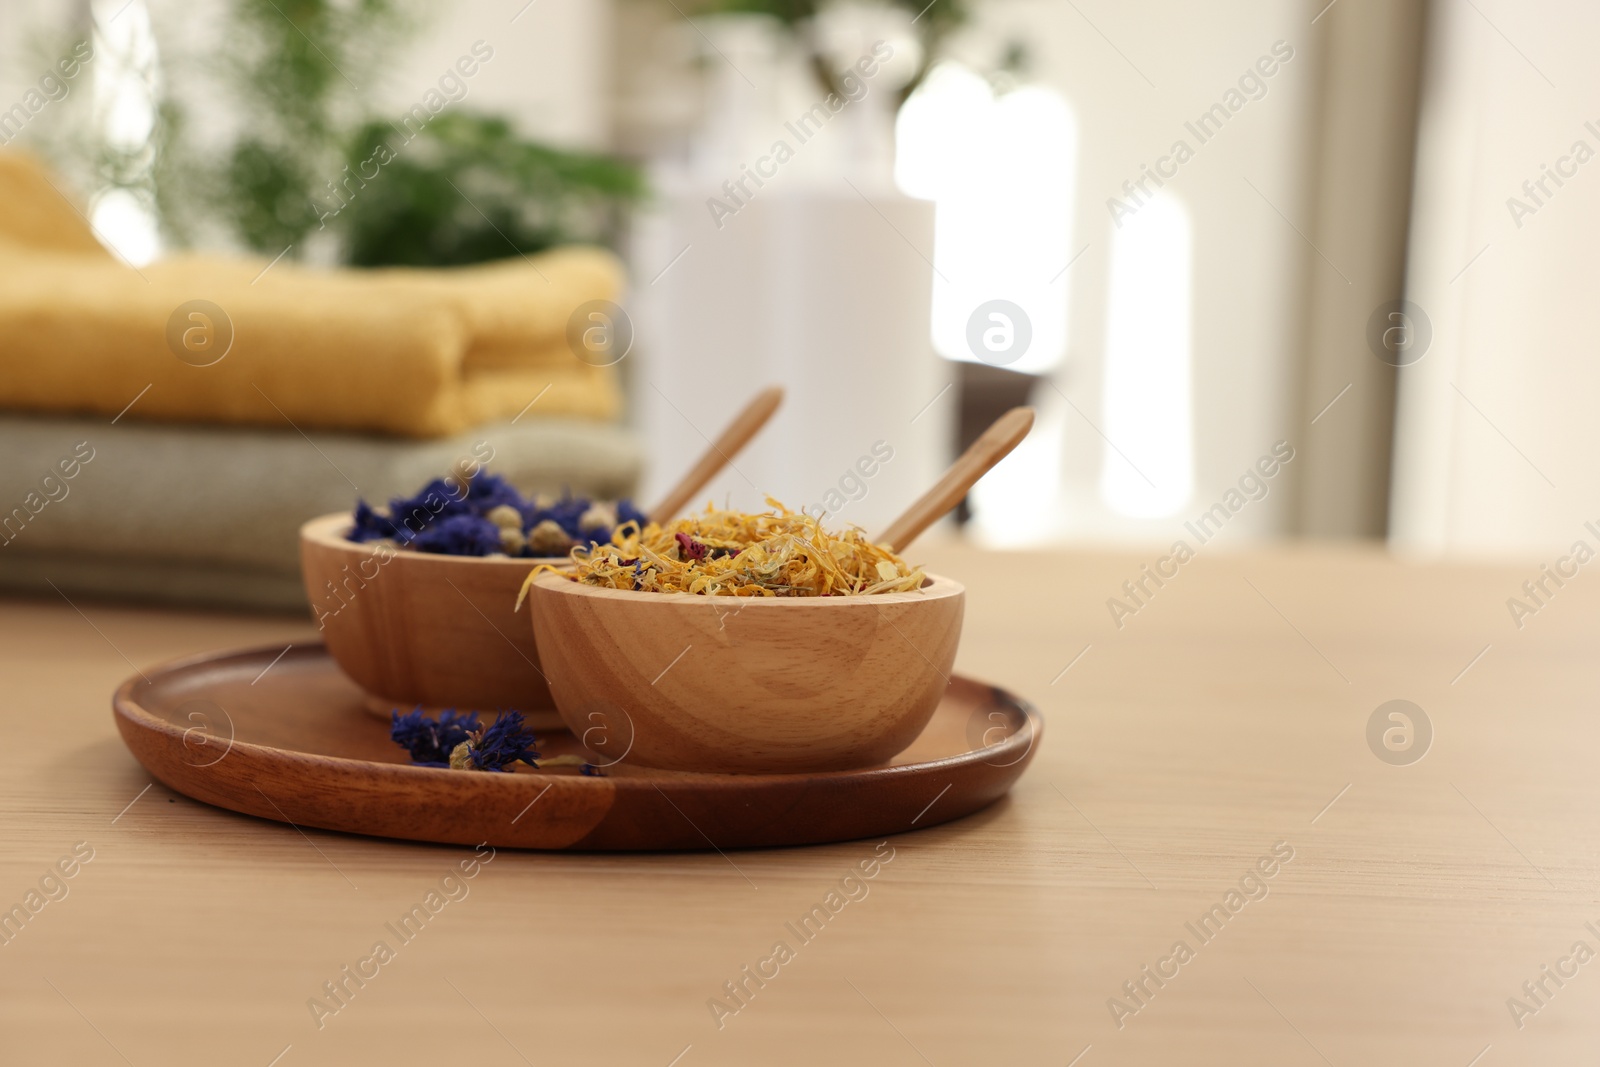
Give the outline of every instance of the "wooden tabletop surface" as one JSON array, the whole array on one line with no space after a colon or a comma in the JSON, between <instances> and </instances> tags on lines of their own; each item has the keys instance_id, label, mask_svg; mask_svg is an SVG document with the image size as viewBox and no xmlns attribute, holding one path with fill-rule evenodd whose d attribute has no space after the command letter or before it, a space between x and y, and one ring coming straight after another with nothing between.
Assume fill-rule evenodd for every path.
<instances>
[{"instance_id":1,"label":"wooden tabletop surface","mask_svg":"<svg viewBox=\"0 0 1600 1067\"><path fill-rule=\"evenodd\" d=\"M1236 555L1204 548L1116 625L1106 602L1161 554L993 554L936 545L921 556L970 590L958 671L1001 684L1038 704L1049 724L1041 752L1009 798L968 820L876 841L738 853L594 855L495 854L461 875L473 852L298 830L213 809L154 785L119 742L108 705L113 686L136 669L204 650L313 638L298 619L158 611L63 600L0 603L0 910L33 900L39 910L0 945L0 1062L157 1065L402 1063L707 1065L716 1064L1306 1064L1504 1065L1594 1062L1600 1026L1600 719L1597 714L1600 585L1580 575L1515 620L1507 604L1539 566L1416 566L1367 550L1302 548ZM439 908L408 942L388 928L433 891ZM1369 719L1396 698L1414 702L1410 734L1385 711L1369 745ZM836 906L820 932L803 941L789 927L817 905ZM369 963L380 940L393 958Z\"/></svg>"}]
</instances>

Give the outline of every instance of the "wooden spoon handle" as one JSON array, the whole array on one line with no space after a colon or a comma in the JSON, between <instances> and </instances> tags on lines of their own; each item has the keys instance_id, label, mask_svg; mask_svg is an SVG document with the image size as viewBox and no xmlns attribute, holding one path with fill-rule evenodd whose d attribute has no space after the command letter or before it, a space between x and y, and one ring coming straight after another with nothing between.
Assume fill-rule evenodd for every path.
<instances>
[{"instance_id":1,"label":"wooden spoon handle","mask_svg":"<svg viewBox=\"0 0 1600 1067\"><path fill-rule=\"evenodd\" d=\"M652 522L663 523L673 518L716 475L738 454L769 420L781 404L784 397L783 386L771 386L758 393L710 446L695 464L648 514Z\"/></svg>"},{"instance_id":2,"label":"wooden spoon handle","mask_svg":"<svg viewBox=\"0 0 1600 1067\"><path fill-rule=\"evenodd\" d=\"M1002 415L958 458L936 484L906 510L875 542L886 545L898 555L930 526L958 504L976 482L1019 444L1031 429L1035 413L1031 407L1016 407Z\"/></svg>"}]
</instances>

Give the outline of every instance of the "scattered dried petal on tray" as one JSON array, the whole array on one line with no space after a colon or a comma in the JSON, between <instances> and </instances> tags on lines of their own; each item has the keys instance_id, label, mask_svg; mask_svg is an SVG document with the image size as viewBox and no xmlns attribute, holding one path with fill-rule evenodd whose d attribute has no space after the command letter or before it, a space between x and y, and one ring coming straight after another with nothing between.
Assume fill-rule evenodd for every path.
<instances>
[{"instance_id":1,"label":"scattered dried petal on tray","mask_svg":"<svg viewBox=\"0 0 1600 1067\"><path fill-rule=\"evenodd\" d=\"M478 720L476 713L459 713L452 709L443 710L438 720L428 719L420 707L403 716L396 709L392 714L391 739L409 752L418 765L456 769L505 772L517 761L539 768L554 766L589 766L579 756L539 757L535 735L525 728L523 716L515 711L502 713L486 729Z\"/></svg>"},{"instance_id":2,"label":"scattered dried petal on tray","mask_svg":"<svg viewBox=\"0 0 1600 1067\"><path fill-rule=\"evenodd\" d=\"M534 579L546 571L564 574L584 584L639 591L742 596L849 596L918 590L926 577L921 568L913 568L884 547L871 542L858 527L831 534L811 515L793 512L769 497L772 511L755 514L709 508L706 512L666 524L622 522L608 544L595 543L571 549L571 566L543 565L534 569L523 586L523 597Z\"/></svg>"},{"instance_id":3,"label":"scattered dried petal on tray","mask_svg":"<svg viewBox=\"0 0 1600 1067\"><path fill-rule=\"evenodd\" d=\"M409 752L414 762L427 766L447 767L451 751L468 739L472 731L481 728L475 713L457 713L453 708L442 711L439 721L427 718L420 706L403 716L396 710L392 712L391 739Z\"/></svg>"},{"instance_id":4,"label":"scattered dried petal on tray","mask_svg":"<svg viewBox=\"0 0 1600 1067\"><path fill-rule=\"evenodd\" d=\"M538 766L539 755L533 746L537 743L533 733L525 729L522 714L514 711L501 714L488 728L474 731L451 751L449 762L450 768L492 771L506 771L511 764L519 761L532 766Z\"/></svg>"}]
</instances>

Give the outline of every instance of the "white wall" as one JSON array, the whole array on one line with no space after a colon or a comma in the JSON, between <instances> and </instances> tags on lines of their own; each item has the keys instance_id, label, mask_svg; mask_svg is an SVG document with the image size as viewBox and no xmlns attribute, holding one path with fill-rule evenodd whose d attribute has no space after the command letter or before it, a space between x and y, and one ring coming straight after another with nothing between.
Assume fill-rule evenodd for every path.
<instances>
[{"instance_id":1,"label":"white wall","mask_svg":"<svg viewBox=\"0 0 1600 1067\"><path fill-rule=\"evenodd\" d=\"M29 90L36 90L43 75L52 73L53 49L64 46L68 49L78 41L88 40L87 17L80 18L87 0L5 0L0 6L0 111L7 111L20 102ZM85 66L74 80L68 83L68 97L48 103L29 121L29 128L15 143L19 147L38 137L64 121L69 101L80 95L87 97L91 89L92 71Z\"/></svg>"},{"instance_id":2,"label":"white wall","mask_svg":"<svg viewBox=\"0 0 1600 1067\"><path fill-rule=\"evenodd\" d=\"M55 32L63 32L71 26L73 16L79 5L78 0L8 0L0 5L0 94L7 108L46 71L34 47Z\"/></svg>"},{"instance_id":3,"label":"white wall","mask_svg":"<svg viewBox=\"0 0 1600 1067\"><path fill-rule=\"evenodd\" d=\"M1500 0L1436 4L1431 36L1414 201L1409 297L1425 310L1433 325L1433 345L1419 362L1401 372L1392 527L1395 546L1419 552L1482 555L1548 553L1586 536L1581 524L1600 517L1600 426L1593 409L1600 390L1600 361L1595 360L1596 237L1600 232L1600 159L1590 160L1538 205L1520 188L1582 142L1600 154L1600 74L1591 51L1600 29L1600 8L1574 0L1529 6ZM1516 222L1506 202L1514 196L1537 210Z\"/></svg>"},{"instance_id":4,"label":"white wall","mask_svg":"<svg viewBox=\"0 0 1600 1067\"><path fill-rule=\"evenodd\" d=\"M495 57L469 80L468 108L512 114L525 133L567 146L601 148L607 144L610 131L610 67L612 8L611 0L460 0L417 5L422 29L395 60L377 72L378 84L359 88L372 91L381 113L397 116L412 106L475 41L482 40L495 49ZM8 106L45 71L34 52L35 41L51 28L69 27L87 5L80 0L7 0L0 4L0 99ZM163 39L186 51L211 52L228 47L220 38L222 5L188 3L183 0L146 0ZM201 127L234 125L224 102L202 97L186 99Z\"/></svg>"},{"instance_id":5,"label":"white wall","mask_svg":"<svg viewBox=\"0 0 1600 1067\"><path fill-rule=\"evenodd\" d=\"M568 147L604 148L607 144L610 128L609 95L612 6L609 0L473 0L466 2L427 5L427 29L408 49L402 60L383 72L379 103L398 114L409 108L475 41L484 40L496 54L470 82L469 94L461 106L471 110L498 111L514 116L524 133Z\"/></svg>"}]
</instances>

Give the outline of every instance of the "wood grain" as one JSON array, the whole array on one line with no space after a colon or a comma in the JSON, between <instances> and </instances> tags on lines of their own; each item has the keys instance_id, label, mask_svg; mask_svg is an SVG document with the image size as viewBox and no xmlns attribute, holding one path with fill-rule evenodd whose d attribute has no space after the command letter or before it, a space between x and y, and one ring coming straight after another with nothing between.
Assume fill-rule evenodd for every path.
<instances>
[{"instance_id":1,"label":"wood grain","mask_svg":"<svg viewBox=\"0 0 1600 1067\"><path fill-rule=\"evenodd\" d=\"M921 496L876 539L876 543L887 545L894 552L901 553L926 530L956 506L985 474L1009 454L1026 436L1034 423L1034 410L1028 407L1017 407L1002 415L975 440L928 491Z\"/></svg>"},{"instance_id":2,"label":"wood grain","mask_svg":"<svg viewBox=\"0 0 1600 1067\"><path fill-rule=\"evenodd\" d=\"M670 521L692 503L696 494L736 457L765 425L781 405L785 394L782 386L770 386L754 396L696 462L647 514L653 522L664 523Z\"/></svg>"},{"instance_id":3,"label":"wood grain","mask_svg":"<svg viewBox=\"0 0 1600 1067\"><path fill-rule=\"evenodd\" d=\"M918 591L853 597L742 598L639 592L584 585L551 573L532 586L532 623L557 709L568 728L604 756L673 770L761 773L841 770L883 763L912 743L938 707L948 685L961 630L964 591L959 583L934 576Z\"/></svg>"},{"instance_id":4,"label":"wood grain","mask_svg":"<svg viewBox=\"0 0 1600 1067\"><path fill-rule=\"evenodd\" d=\"M923 827L969 814L997 800L1025 769L1042 739L1042 722L1030 708L999 690L965 679L953 679L936 714L893 765L835 774L772 775L678 774L639 767L628 757L599 758L563 730L539 737L541 756L575 755L608 764L602 776L584 776L575 768L534 769L519 764L511 774L473 773L413 766L382 725L363 712L360 691L343 676L320 644L294 647L274 663L281 650L269 648L195 658L130 678L113 701L123 740L153 775L179 792L231 810L300 825L416 841L540 849L643 850L723 848L807 844L898 832L925 806L931 793L949 785L938 809L919 821ZM253 682L270 663L274 668L261 683Z\"/></svg>"},{"instance_id":5,"label":"wood grain","mask_svg":"<svg viewBox=\"0 0 1600 1067\"><path fill-rule=\"evenodd\" d=\"M1105 603L1164 552L979 552L926 537L914 560L967 587L957 673L992 680L1039 705L1050 736L1006 798L962 820L886 838L894 856L809 944L786 931L886 840L735 852L501 852L321 1030L306 1005L473 850L293 828L195 802L152 780L119 739L108 697L134 669L207 650L316 640L307 620L47 600L0 602L0 907L10 908L81 840L96 856L0 953L0 1063L208 1067L221 1063L284 1067L477 1062L675 1067L858 1063L936 1067L1076 1066L1468 1067L1587 1064L1600 1044L1600 973L1591 960L1518 1029L1505 1003L1600 923L1600 784L1593 754L1600 749L1600 585L1584 570L1517 629L1505 605L1551 556L1487 565L1408 563L1370 549L1311 546L1245 552L1206 545L1118 628ZM1280 840L1296 849L1267 887L1119 1030L1106 1007ZM1366 723L1378 704L1398 696L1417 702L1434 722L1432 751L1410 767L1383 763L1367 748ZM798 956L719 1029L706 1004L782 938Z\"/></svg>"}]
</instances>

